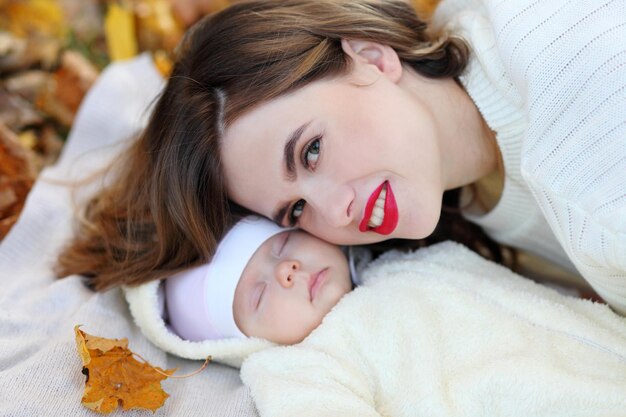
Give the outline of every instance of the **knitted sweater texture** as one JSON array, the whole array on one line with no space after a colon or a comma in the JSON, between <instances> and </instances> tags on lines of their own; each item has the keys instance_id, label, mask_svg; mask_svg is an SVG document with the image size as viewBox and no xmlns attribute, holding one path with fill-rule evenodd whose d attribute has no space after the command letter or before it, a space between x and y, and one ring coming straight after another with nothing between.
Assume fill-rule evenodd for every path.
<instances>
[{"instance_id":1,"label":"knitted sweater texture","mask_svg":"<svg viewBox=\"0 0 626 417\"><path fill-rule=\"evenodd\" d=\"M468 219L482 226L489 235L500 242L532 252L570 269L574 266L598 293L616 310L626 314L626 0L587 1L583 0L443 0L433 19L434 26L445 29L465 39L473 50L469 66L461 81L488 124L496 133L504 164L505 178L503 193L497 205L485 215L465 215Z\"/></svg>"}]
</instances>

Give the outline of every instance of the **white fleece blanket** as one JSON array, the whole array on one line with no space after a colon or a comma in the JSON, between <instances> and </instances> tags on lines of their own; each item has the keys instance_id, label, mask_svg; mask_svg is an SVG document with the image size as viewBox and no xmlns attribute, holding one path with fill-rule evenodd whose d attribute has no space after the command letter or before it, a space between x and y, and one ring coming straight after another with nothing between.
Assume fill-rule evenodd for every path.
<instances>
[{"instance_id":1,"label":"white fleece blanket","mask_svg":"<svg viewBox=\"0 0 626 417\"><path fill-rule=\"evenodd\" d=\"M482 258L458 244L447 242L409 254L390 253L367 269L363 285L344 297L312 334L299 345L272 348L251 355L241 368L242 380L250 387L261 416L307 417L386 416L482 416L557 417L626 416L626 321L603 305L568 297L534 283Z\"/></svg>"},{"instance_id":2,"label":"white fleece blanket","mask_svg":"<svg viewBox=\"0 0 626 417\"><path fill-rule=\"evenodd\" d=\"M61 247L71 234L73 207L69 189L57 182L82 178L110 161L127 141L145 122L147 106L159 91L163 83L147 55L134 60L113 65L106 69L83 102L61 159L55 167L45 170L33 188L19 221L0 245L0 417L83 416L98 415L80 405L85 379L81 372L82 365L75 347L73 325L83 324L83 330L89 333L112 338L128 337L131 348L155 365L165 368L179 367L181 373L188 373L198 368L202 362L185 360L167 354L149 342L134 324L120 289L95 294L83 286L78 276L56 281L51 268ZM171 395L154 416L219 416L248 417L257 415L247 389L241 382L237 370L213 363L200 374L188 379L163 381L163 387ZM154 415L146 411L117 412L111 415L128 417ZM76 198L87 195L83 191Z\"/></svg>"}]
</instances>

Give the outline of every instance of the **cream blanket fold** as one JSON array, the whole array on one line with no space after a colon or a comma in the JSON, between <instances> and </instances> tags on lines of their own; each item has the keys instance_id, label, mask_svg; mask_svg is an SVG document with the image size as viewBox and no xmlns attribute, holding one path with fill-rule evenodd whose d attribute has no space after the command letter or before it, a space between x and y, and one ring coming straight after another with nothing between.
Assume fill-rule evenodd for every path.
<instances>
[{"instance_id":1,"label":"cream blanket fold","mask_svg":"<svg viewBox=\"0 0 626 417\"><path fill-rule=\"evenodd\" d=\"M81 405L86 376L81 373L82 365L76 346L73 327L79 323L87 333L110 338L128 337L130 348L154 365L164 368L179 368L178 375L197 370L201 363L174 357L153 346L134 324L120 288L98 294L88 290L79 275L57 280L53 269L58 253L71 236L74 223L75 198L82 201L107 179L99 177L85 189L73 189L65 184L89 177L117 157L144 125L150 113L150 104L163 87L163 80L156 70L149 55L143 55L131 60L112 64L104 70L82 103L61 157L56 165L45 170L34 185L18 222L0 244L0 417L93 417L99 415ZM164 380L162 386L170 396L162 407L153 413L143 410L116 411L109 416L131 417L164 416L189 417L195 416L252 417L258 416L247 389L241 382L236 369L212 363L206 370L193 378Z\"/></svg>"},{"instance_id":2,"label":"cream blanket fold","mask_svg":"<svg viewBox=\"0 0 626 417\"><path fill-rule=\"evenodd\" d=\"M626 416L626 320L613 313L607 306L565 296L521 277L502 267L486 260L458 244L447 242L409 254L389 253L373 263L364 274L364 285L347 294L308 338L298 345L271 348L250 356L241 369L242 379L250 388L260 414L269 417L428 416L518 416L523 417Z\"/></svg>"},{"instance_id":3,"label":"cream blanket fold","mask_svg":"<svg viewBox=\"0 0 626 417\"><path fill-rule=\"evenodd\" d=\"M196 342L182 339L171 330L163 318L162 305L162 292L159 291L160 281L154 281L135 287L124 287L124 292L131 313L136 323L146 338L156 346L167 352L186 359L203 360L210 355L213 361L240 368L242 362L251 354L275 345L265 340L254 338L236 338L200 341Z\"/></svg>"}]
</instances>

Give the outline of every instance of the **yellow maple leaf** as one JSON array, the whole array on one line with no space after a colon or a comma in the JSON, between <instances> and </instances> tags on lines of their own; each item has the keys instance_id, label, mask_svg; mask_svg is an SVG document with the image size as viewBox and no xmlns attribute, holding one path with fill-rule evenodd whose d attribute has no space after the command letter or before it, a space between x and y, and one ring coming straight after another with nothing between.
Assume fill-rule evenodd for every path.
<instances>
[{"instance_id":1,"label":"yellow maple leaf","mask_svg":"<svg viewBox=\"0 0 626 417\"><path fill-rule=\"evenodd\" d=\"M18 36L25 37L35 33L41 35L54 37L61 39L65 36L67 29L62 10L56 0L34 0L20 1L12 0L2 2L0 6L2 18L0 18L0 22L5 26L3 19L7 20L6 24L11 32Z\"/></svg>"},{"instance_id":2,"label":"yellow maple leaf","mask_svg":"<svg viewBox=\"0 0 626 417\"><path fill-rule=\"evenodd\" d=\"M135 26L135 15L130 9L111 2L105 17L105 34L107 46L111 60L115 61L127 59L134 57L138 51Z\"/></svg>"},{"instance_id":3,"label":"yellow maple leaf","mask_svg":"<svg viewBox=\"0 0 626 417\"><path fill-rule=\"evenodd\" d=\"M412 2L415 9L419 16L423 19L427 19L431 16L434 11L440 0L413 0Z\"/></svg>"},{"instance_id":4,"label":"yellow maple leaf","mask_svg":"<svg viewBox=\"0 0 626 417\"><path fill-rule=\"evenodd\" d=\"M172 60L168 56L166 52L161 50L157 51L153 54L153 61L156 67L159 72L164 78L168 78L171 73L173 66Z\"/></svg>"},{"instance_id":5,"label":"yellow maple leaf","mask_svg":"<svg viewBox=\"0 0 626 417\"><path fill-rule=\"evenodd\" d=\"M173 50L183 36L184 28L174 17L170 9L171 0L138 0L137 4L135 8L136 15L138 43L141 49L155 51L161 49L168 51Z\"/></svg>"},{"instance_id":6,"label":"yellow maple leaf","mask_svg":"<svg viewBox=\"0 0 626 417\"><path fill-rule=\"evenodd\" d=\"M128 349L128 339L108 339L90 335L81 331L78 325L74 327L77 347L83 364L83 372L87 378L82 400L83 405L95 411L103 413L109 413L115 410L120 404L124 410L136 408L148 409L154 412L161 407L169 396L161 387L160 382L173 374L176 369L166 370L152 366L146 362L139 362L134 358L135 354Z\"/></svg>"}]
</instances>

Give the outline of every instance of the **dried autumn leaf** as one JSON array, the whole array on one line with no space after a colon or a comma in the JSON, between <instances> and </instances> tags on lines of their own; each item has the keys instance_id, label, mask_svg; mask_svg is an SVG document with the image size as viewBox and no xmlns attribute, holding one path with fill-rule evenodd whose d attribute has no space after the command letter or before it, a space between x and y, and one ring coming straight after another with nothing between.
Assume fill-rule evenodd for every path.
<instances>
[{"instance_id":1,"label":"dried autumn leaf","mask_svg":"<svg viewBox=\"0 0 626 417\"><path fill-rule=\"evenodd\" d=\"M148 409L154 412L161 407L169 395L163 391L160 382L174 373L175 369L167 370L156 368L145 362L139 362L134 357L134 353L128 349L128 339L108 339L90 335L85 333L75 326L75 333L77 348L83 364L83 372L87 377L86 384L82 400L83 405L95 411L103 413L109 413L115 410L120 404L124 410L136 408Z\"/></svg>"},{"instance_id":2,"label":"dried autumn leaf","mask_svg":"<svg viewBox=\"0 0 626 417\"><path fill-rule=\"evenodd\" d=\"M45 36L52 36L60 39L65 36L67 28L64 20L63 13L56 0L9 0L0 5L2 12L2 17L0 21L3 27L7 27L13 33L19 36L24 37L34 34ZM7 20L5 24L4 19Z\"/></svg>"},{"instance_id":3,"label":"dried autumn leaf","mask_svg":"<svg viewBox=\"0 0 626 417\"><path fill-rule=\"evenodd\" d=\"M93 64L87 60L84 56L77 52L69 50L64 52L61 59L61 67L54 73L55 85L55 97L62 103L75 115L84 96L91 87L98 77L99 73Z\"/></svg>"},{"instance_id":4,"label":"dried autumn leaf","mask_svg":"<svg viewBox=\"0 0 626 417\"><path fill-rule=\"evenodd\" d=\"M415 9L417 13L422 19L429 19L440 0L413 0L413 4Z\"/></svg>"},{"instance_id":5,"label":"dried autumn leaf","mask_svg":"<svg viewBox=\"0 0 626 417\"><path fill-rule=\"evenodd\" d=\"M10 129L5 124L0 121L0 176L7 176L12 179L19 178L23 178L34 182L37 173L32 152L28 149L24 148L20 143L19 137Z\"/></svg>"},{"instance_id":6,"label":"dried autumn leaf","mask_svg":"<svg viewBox=\"0 0 626 417\"><path fill-rule=\"evenodd\" d=\"M24 147L20 144L18 136L14 132L0 121L0 241L7 234L12 226L17 220L22 209L27 195L33 183L36 176L35 160L33 151Z\"/></svg>"},{"instance_id":7,"label":"dried autumn leaf","mask_svg":"<svg viewBox=\"0 0 626 417\"><path fill-rule=\"evenodd\" d=\"M0 89L0 122L15 131L19 131L26 126L33 125L37 125L43 123L43 117L33 107L31 103L19 96L8 93L2 89Z\"/></svg>"},{"instance_id":8,"label":"dried autumn leaf","mask_svg":"<svg viewBox=\"0 0 626 417\"><path fill-rule=\"evenodd\" d=\"M135 18L132 11L112 2L109 6L105 19L105 32L107 45L110 57L112 61L122 60L131 58L136 55L138 50L135 29Z\"/></svg>"},{"instance_id":9,"label":"dried autumn leaf","mask_svg":"<svg viewBox=\"0 0 626 417\"><path fill-rule=\"evenodd\" d=\"M173 66L173 64L171 60L168 56L166 52L162 51L156 51L153 55L153 61L156 67L159 72L164 78L168 78L171 73Z\"/></svg>"},{"instance_id":10,"label":"dried autumn leaf","mask_svg":"<svg viewBox=\"0 0 626 417\"><path fill-rule=\"evenodd\" d=\"M135 13L137 20L137 35L140 49L154 51L160 50L171 51L178 43L182 37L185 28L176 20L171 12L169 4L167 0L140 0L136 2Z\"/></svg>"},{"instance_id":11,"label":"dried autumn leaf","mask_svg":"<svg viewBox=\"0 0 626 417\"><path fill-rule=\"evenodd\" d=\"M49 70L57 65L59 53L62 48L61 40L50 37L33 36L23 39L6 32L0 31L0 75L25 70L31 67L36 66L46 70ZM0 20L0 28L2 27L1 18Z\"/></svg>"},{"instance_id":12,"label":"dried autumn leaf","mask_svg":"<svg viewBox=\"0 0 626 417\"><path fill-rule=\"evenodd\" d=\"M63 53L60 63L60 67L49 77L48 81L36 99L37 108L44 113L53 118L62 125L70 127L73 122L75 115L82 100L89 89L98 77L98 70L83 56L75 51L68 50Z\"/></svg>"},{"instance_id":13,"label":"dried autumn leaf","mask_svg":"<svg viewBox=\"0 0 626 417\"><path fill-rule=\"evenodd\" d=\"M4 87L8 93L18 95L32 103L36 100L49 81L50 76L46 71L40 70L27 70L6 78L4 81Z\"/></svg>"}]
</instances>

